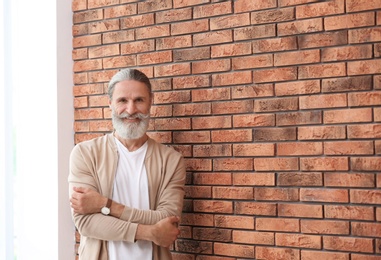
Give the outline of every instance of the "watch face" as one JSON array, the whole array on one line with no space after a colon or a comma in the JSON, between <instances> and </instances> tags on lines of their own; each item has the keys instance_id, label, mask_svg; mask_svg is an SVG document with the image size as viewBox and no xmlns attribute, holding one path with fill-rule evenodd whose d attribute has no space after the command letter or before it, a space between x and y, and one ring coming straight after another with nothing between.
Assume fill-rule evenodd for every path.
<instances>
[{"instance_id":1,"label":"watch face","mask_svg":"<svg viewBox=\"0 0 381 260\"><path fill-rule=\"evenodd\" d=\"M106 207L104 207L101 209L101 213L105 215L108 215L110 213L110 209Z\"/></svg>"}]
</instances>

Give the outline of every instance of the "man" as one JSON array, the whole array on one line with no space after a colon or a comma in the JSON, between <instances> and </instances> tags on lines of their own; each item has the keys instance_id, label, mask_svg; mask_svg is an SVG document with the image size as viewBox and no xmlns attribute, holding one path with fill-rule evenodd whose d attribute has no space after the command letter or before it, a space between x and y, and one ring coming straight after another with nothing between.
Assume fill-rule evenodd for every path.
<instances>
[{"instance_id":1,"label":"man","mask_svg":"<svg viewBox=\"0 0 381 260\"><path fill-rule=\"evenodd\" d=\"M150 109L153 101L153 95L150 82L145 74L135 69L124 69L115 74L109 82L109 105L112 111L112 121L115 131L110 134L77 144L71 153L70 162L69 187L70 191L73 220L81 236L79 251L79 259L90 260L120 260L124 259L151 260L163 260L172 259L169 248L179 234L178 224L183 205L185 176L185 168L183 157L172 148L157 143L146 134L149 122Z\"/></svg>"}]
</instances>

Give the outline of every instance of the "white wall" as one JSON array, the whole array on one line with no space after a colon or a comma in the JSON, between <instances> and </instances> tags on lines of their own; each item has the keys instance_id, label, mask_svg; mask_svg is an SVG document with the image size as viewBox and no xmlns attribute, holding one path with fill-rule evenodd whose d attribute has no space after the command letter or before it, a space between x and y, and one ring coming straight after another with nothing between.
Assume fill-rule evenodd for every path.
<instances>
[{"instance_id":1,"label":"white wall","mask_svg":"<svg viewBox=\"0 0 381 260\"><path fill-rule=\"evenodd\" d=\"M8 209L14 208L14 230L10 232L16 234L17 238L14 244L18 260L43 259L49 260L58 259L66 260L75 259L74 252L74 228L71 220L68 196L68 186L67 181L69 154L73 146L73 132L72 59L72 40L71 33L72 23L71 0L42 0L37 2L28 0L2 0L11 5L11 22L12 26L11 41L10 53L11 59L3 63L11 73L7 72L12 84L4 87L13 89L12 109L13 113L12 120L16 127L16 162L15 166L16 170L14 191L16 195ZM7 179L3 176L0 180L6 183Z\"/></svg>"}]
</instances>

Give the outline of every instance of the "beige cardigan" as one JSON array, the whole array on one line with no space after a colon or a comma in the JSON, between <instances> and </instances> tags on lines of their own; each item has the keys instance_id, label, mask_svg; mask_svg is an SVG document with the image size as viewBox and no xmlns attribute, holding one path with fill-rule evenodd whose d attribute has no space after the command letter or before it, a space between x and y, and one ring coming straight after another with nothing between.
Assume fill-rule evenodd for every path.
<instances>
[{"instance_id":1,"label":"beige cardigan","mask_svg":"<svg viewBox=\"0 0 381 260\"><path fill-rule=\"evenodd\" d=\"M138 224L153 224L168 216L181 216L184 196L185 172L186 172L183 157L172 148L162 145L149 138L145 164L147 170L149 191L150 210L142 210L126 207L120 219L110 216L105 216L100 213L87 215L73 214L73 220L81 236L79 251L79 259L90 260L108 260L107 240L126 241L134 244ZM112 134L107 135L77 144L72 151L70 158L69 189L70 197L74 186L88 187L96 190L104 196L111 198L118 159L118 154L115 140ZM153 260L168 260L172 258L168 248L163 248L153 244Z\"/></svg>"}]
</instances>

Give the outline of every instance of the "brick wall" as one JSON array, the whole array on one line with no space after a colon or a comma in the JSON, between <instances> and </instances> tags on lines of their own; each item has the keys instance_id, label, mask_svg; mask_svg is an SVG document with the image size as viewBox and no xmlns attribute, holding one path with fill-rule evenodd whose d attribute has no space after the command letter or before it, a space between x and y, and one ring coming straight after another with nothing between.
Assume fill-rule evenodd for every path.
<instances>
[{"instance_id":1,"label":"brick wall","mask_svg":"<svg viewBox=\"0 0 381 260\"><path fill-rule=\"evenodd\" d=\"M181 236L173 247L174 259L190 260L275 259L321 259L370 260L381 259L381 7L381 0L345 0L329 1L307 0L233 0L227 1L205 0L169 0L140 2L125 0L73 0L73 40L75 119L75 142L79 142L99 136L112 130L106 92L107 82L117 70L127 67L139 68L152 79L155 96L149 135L162 143L171 144L186 157L187 171L186 196L182 219Z\"/></svg>"}]
</instances>

